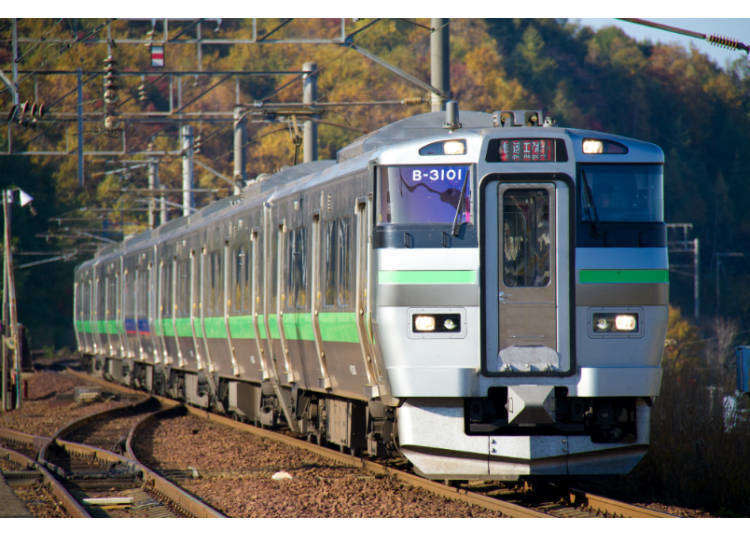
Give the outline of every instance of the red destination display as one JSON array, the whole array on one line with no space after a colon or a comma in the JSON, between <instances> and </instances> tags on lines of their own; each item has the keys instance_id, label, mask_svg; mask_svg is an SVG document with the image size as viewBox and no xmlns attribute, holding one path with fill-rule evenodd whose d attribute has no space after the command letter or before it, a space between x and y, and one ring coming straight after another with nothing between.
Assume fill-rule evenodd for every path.
<instances>
[{"instance_id":1,"label":"red destination display","mask_svg":"<svg viewBox=\"0 0 750 536\"><path fill-rule=\"evenodd\" d=\"M554 140L546 139L499 139L498 150L499 161L504 162L550 162L555 160L554 144Z\"/></svg>"},{"instance_id":2,"label":"red destination display","mask_svg":"<svg viewBox=\"0 0 750 536\"><path fill-rule=\"evenodd\" d=\"M532 163L555 162L566 162L568 158L564 140L555 138L498 138L489 140L486 156L486 162L505 163Z\"/></svg>"}]
</instances>

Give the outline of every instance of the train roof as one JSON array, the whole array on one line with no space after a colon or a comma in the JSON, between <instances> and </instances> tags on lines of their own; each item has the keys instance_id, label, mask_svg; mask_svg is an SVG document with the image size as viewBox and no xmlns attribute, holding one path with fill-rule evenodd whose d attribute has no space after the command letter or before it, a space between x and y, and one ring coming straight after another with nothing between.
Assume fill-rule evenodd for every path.
<instances>
[{"instance_id":1,"label":"train roof","mask_svg":"<svg viewBox=\"0 0 750 536\"><path fill-rule=\"evenodd\" d=\"M446 135L447 129L443 127L445 116L445 112L431 112L406 118L387 125L371 133L359 138L337 152L337 161L341 162L386 146L412 140L418 138ZM483 112L461 111L459 119L462 129L484 129L492 127L492 114Z\"/></svg>"}]
</instances>

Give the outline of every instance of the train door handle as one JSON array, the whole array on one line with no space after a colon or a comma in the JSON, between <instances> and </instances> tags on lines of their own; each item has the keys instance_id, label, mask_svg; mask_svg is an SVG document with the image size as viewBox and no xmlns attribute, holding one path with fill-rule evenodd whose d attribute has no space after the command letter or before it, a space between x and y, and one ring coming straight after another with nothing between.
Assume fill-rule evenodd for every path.
<instances>
[{"instance_id":1,"label":"train door handle","mask_svg":"<svg viewBox=\"0 0 750 536\"><path fill-rule=\"evenodd\" d=\"M507 299L511 297L511 295L506 293L502 291L501 290L498 294L498 302L503 303L504 303L508 300Z\"/></svg>"}]
</instances>

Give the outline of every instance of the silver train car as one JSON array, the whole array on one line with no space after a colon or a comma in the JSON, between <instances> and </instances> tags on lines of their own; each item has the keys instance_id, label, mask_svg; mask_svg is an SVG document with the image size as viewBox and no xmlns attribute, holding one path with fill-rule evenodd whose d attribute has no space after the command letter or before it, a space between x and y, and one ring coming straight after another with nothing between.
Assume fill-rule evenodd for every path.
<instances>
[{"instance_id":1,"label":"silver train car","mask_svg":"<svg viewBox=\"0 0 750 536\"><path fill-rule=\"evenodd\" d=\"M426 113L390 124L338 151L337 159L294 166L249 184L240 194L106 248L75 270L74 322L78 348L93 374L268 426L285 425L301 436L369 456L403 454L420 474L432 479L499 480L538 475L624 474L644 456L649 442L650 408L662 382L660 364L667 323L668 269L663 203L663 152L656 145L605 133L552 126L537 110L494 113L461 112L460 123L440 113Z\"/></svg>"}]
</instances>

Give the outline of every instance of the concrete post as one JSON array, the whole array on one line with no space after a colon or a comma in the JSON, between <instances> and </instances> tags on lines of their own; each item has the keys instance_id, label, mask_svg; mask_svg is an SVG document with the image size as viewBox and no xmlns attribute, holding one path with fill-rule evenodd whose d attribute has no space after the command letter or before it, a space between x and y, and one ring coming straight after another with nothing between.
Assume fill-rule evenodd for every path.
<instances>
[{"instance_id":1,"label":"concrete post","mask_svg":"<svg viewBox=\"0 0 750 536\"><path fill-rule=\"evenodd\" d=\"M306 120L303 125L303 154L304 162L312 162L318 160L318 139L317 124L311 120ZM306 62L303 66L302 70L306 73L303 77L303 104L313 104L317 99L317 64L313 62Z\"/></svg>"},{"instance_id":2,"label":"concrete post","mask_svg":"<svg viewBox=\"0 0 750 536\"><path fill-rule=\"evenodd\" d=\"M247 137L246 130L246 117L238 105L234 110L234 174L233 178L234 182L234 195L239 195L241 187L244 186L247 177L246 175L245 146Z\"/></svg>"},{"instance_id":3,"label":"concrete post","mask_svg":"<svg viewBox=\"0 0 750 536\"><path fill-rule=\"evenodd\" d=\"M193 160L193 129L191 125L184 125L181 127L182 143L182 160L183 182L182 188L183 192L183 217L191 214L194 205L192 188L193 188L194 165Z\"/></svg>"}]
</instances>

